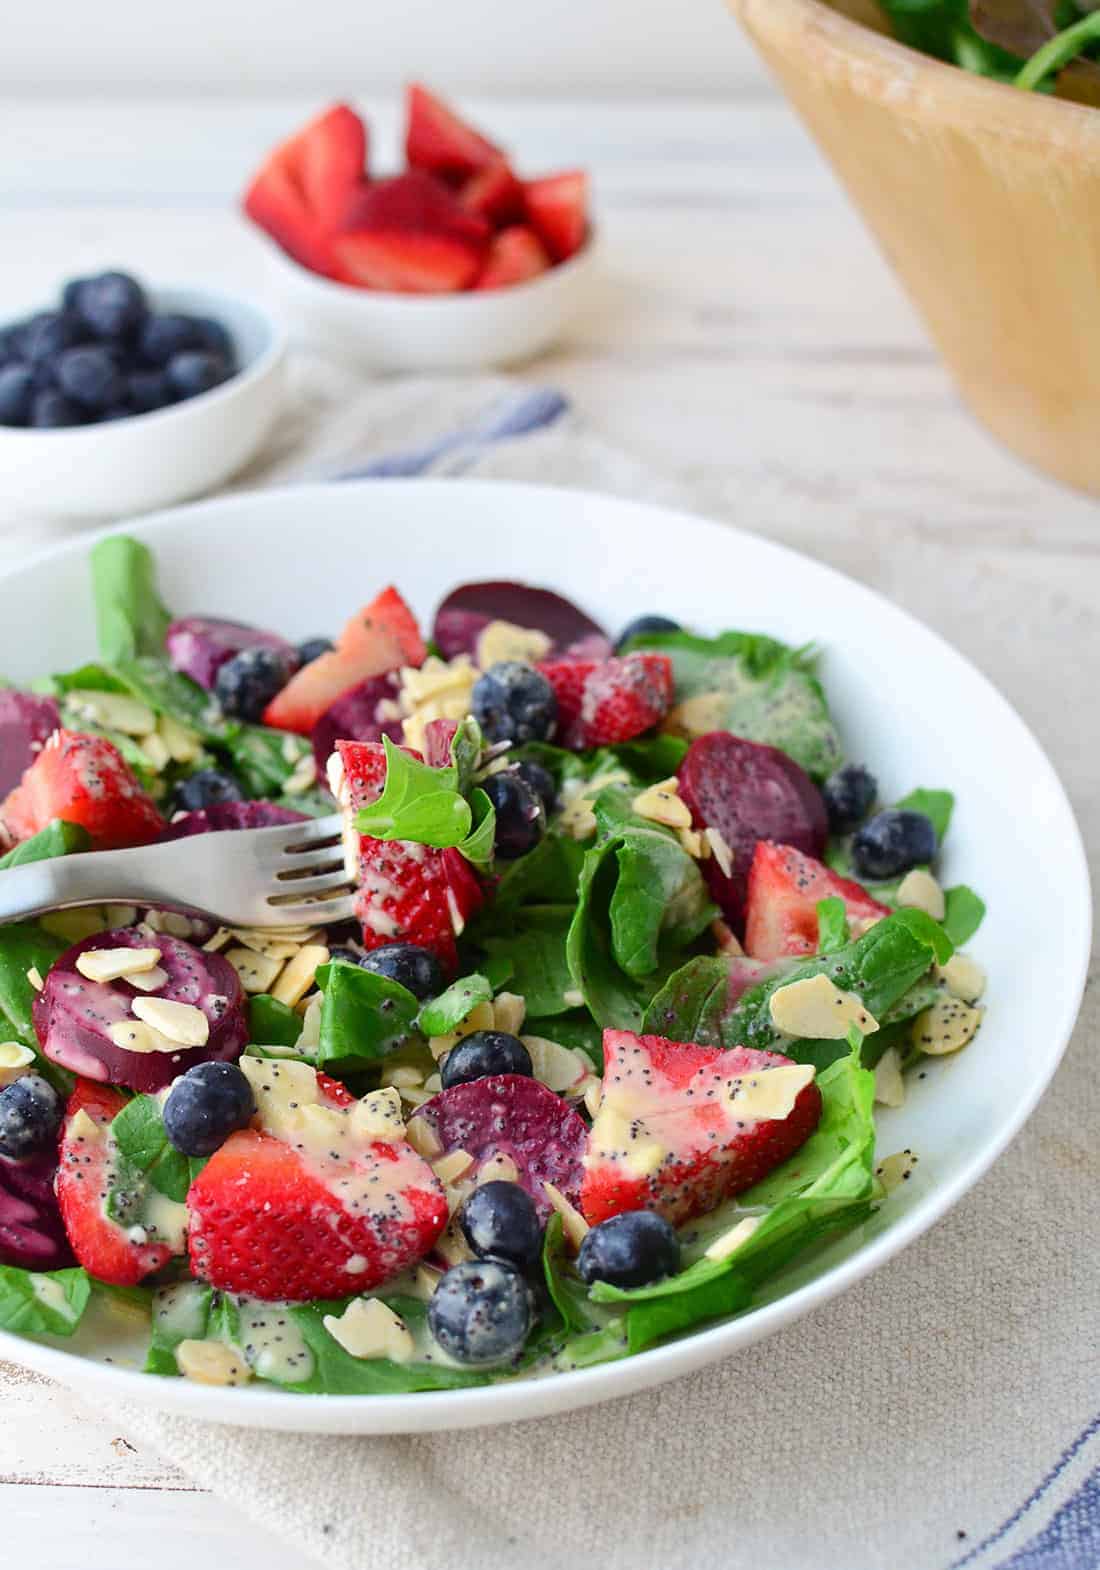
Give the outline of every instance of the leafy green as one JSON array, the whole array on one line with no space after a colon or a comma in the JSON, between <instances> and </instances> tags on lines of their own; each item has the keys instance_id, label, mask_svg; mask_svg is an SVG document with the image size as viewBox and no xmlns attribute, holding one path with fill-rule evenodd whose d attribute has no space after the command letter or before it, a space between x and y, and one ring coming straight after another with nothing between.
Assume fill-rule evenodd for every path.
<instances>
[{"instance_id":1,"label":"leafy green","mask_svg":"<svg viewBox=\"0 0 1100 1570\"><path fill-rule=\"evenodd\" d=\"M154 558L146 545L128 536L119 533L100 541L89 552L99 652L103 660L110 664L142 655L161 653L171 617L159 598Z\"/></svg>"},{"instance_id":2,"label":"leafy green","mask_svg":"<svg viewBox=\"0 0 1100 1570\"><path fill-rule=\"evenodd\" d=\"M1035 52L1015 78L1015 86L1025 90L1032 90L1041 87L1051 75L1058 72L1078 59L1085 50L1100 41L1100 17L1094 12L1084 17L1049 40Z\"/></svg>"},{"instance_id":3,"label":"leafy green","mask_svg":"<svg viewBox=\"0 0 1100 1570\"><path fill-rule=\"evenodd\" d=\"M516 909L526 903L574 904L585 851L578 841L550 830L530 853L509 863L501 877L495 894L476 930L514 930Z\"/></svg>"},{"instance_id":4,"label":"leafy green","mask_svg":"<svg viewBox=\"0 0 1100 1570\"><path fill-rule=\"evenodd\" d=\"M564 1014L544 1018L529 1013L524 1023L524 1033L552 1040L560 1045L583 1050L591 1059L598 1072L602 1072L602 1030L585 1008L578 1008Z\"/></svg>"},{"instance_id":5,"label":"leafy green","mask_svg":"<svg viewBox=\"0 0 1100 1570\"><path fill-rule=\"evenodd\" d=\"M491 1001L493 990L487 979L479 974L471 974L456 981L436 998L423 1005L417 1023L419 1028L426 1036L440 1036L453 1032L478 1004Z\"/></svg>"},{"instance_id":6,"label":"leafy green","mask_svg":"<svg viewBox=\"0 0 1100 1570\"><path fill-rule=\"evenodd\" d=\"M312 750L309 738L257 725L244 725L225 738L224 745L248 796L254 798L269 798L280 793L301 762Z\"/></svg>"},{"instance_id":7,"label":"leafy green","mask_svg":"<svg viewBox=\"0 0 1100 1570\"><path fill-rule=\"evenodd\" d=\"M411 991L387 977L377 975L345 961L332 961L318 969L317 982L324 992L320 1024L320 1041L315 1053L318 1066L334 1072L348 1072L375 1063L404 1044L413 1032L420 1003Z\"/></svg>"},{"instance_id":8,"label":"leafy green","mask_svg":"<svg viewBox=\"0 0 1100 1570\"><path fill-rule=\"evenodd\" d=\"M352 1356L330 1335L323 1322L326 1315L340 1315L348 1300L336 1302L315 1302L290 1308L287 1313L313 1353L313 1366L308 1378L284 1387L298 1392L337 1394L378 1394L411 1392L421 1390L467 1388L487 1384L490 1374L433 1362L396 1363L384 1358L359 1359ZM404 1321L415 1337L426 1316L426 1305L413 1298L388 1295L382 1298Z\"/></svg>"},{"instance_id":9,"label":"leafy green","mask_svg":"<svg viewBox=\"0 0 1100 1570\"><path fill-rule=\"evenodd\" d=\"M56 819L40 831L16 846L0 859L0 870L75 853L86 851L91 844L86 830L80 825Z\"/></svg>"},{"instance_id":10,"label":"leafy green","mask_svg":"<svg viewBox=\"0 0 1100 1570\"><path fill-rule=\"evenodd\" d=\"M132 1192L136 1181L144 1180L165 1197L180 1203L185 1202L190 1183L206 1162L184 1156L169 1143L165 1130L161 1104L154 1095L137 1095L111 1120L110 1131L125 1169L124 1187Z\"/></svg>"},{"instance_id":11,"label":"leafy green","mask_svg":"<svg viewBox=\"0 0 1100 1570\"><path fill-rule=\"evenodd\" d=\"M929 818L933 826L938 844L942 844L948 830L953 812L955 801L953 793L945 790L917 788L896 803L897 808L921 813Z\"/></svg>"},{"instance_id":12,"label":"leafy green","mask_svg":"<svg viewBox=\"0 0 1100 1570\"><path fill-rule=\"evenodd\" d=\"M836 769L843 758L839 738L830 718L823 689L815 674L813 650L795 649L763 635L732 631L708 639L685 632L649 634L633 640L631 646L655 648L668 655L672 662L677 703L705 696L713 698L713 713L708 714L708 729L725 729L747 739L777 747L793 758L815 779L822 780Z\"/></svg>"},{"instance_id":13,"label":"leafy green","mask_svg":"<svg viewBox=\"0 0 1100 1570\"><path fill-rule=\"evenodd\" d=\"M572 902L568 904L524 906L521 923L517 922L509 935L487 936L482 940L494 966L507 965L508 988L524 997L530 1015L558 1016L575 1008L578 1000L567 954L567 940L575 908Z\"/></svg>"},{"instance_id":14,"label":"leafy green","mask_svg":"<svg viewBox=\"0 0 1100 1570\"><path fill-rule=\"evenodd\" d=\"M187 1339L202 1340L211 1338L211 1322L215 1295L210 1288L198 1282L190 1281L157 1290L153 1298L151 1339L144 1368L145 1372L169 1377L179 1375L175 1352L180 1343Z\"/></svg>"},{"instance_id":15,"label":"leafy green","mask_svg":"<svg viewBox=\"0 0 1100 1570\"><path fill-rule=\"evenodd\" d=\"M958 948L968 942L978 930L984 918L986 907L979 895L967 885L957 885L945 891L945 915L942 925L953 945Z\"/></svg>"},{"instance_id":16,"label":"leafy green","mask_svg":"<svg viewBox=\"0 0 1100 1570\"><path fill-rule=\"evenodd\" d=\"M896 37L910 46L978 74L1002 81L1013 81L1021 65L1021 59L980 34L971 23L967 0L880 0L882 8L891 21Z\"/></svg>"},{"instance_id":17,"label":"leafy green","mask_svg":"<svg viewBox=\"0 0 1100 1570\"><path fill-rule=\"evenodd\" d=\"M611 746L602 750L623 766L642 784L654 783L667 779L676 773L690 746L684 738L671 735L657 735Z\"/></svg>"},{"instance_id":18,"label":"leafy green","mask_svg":"<svg viewBox=\"0 0 1100 1570\"><path fill-rule=\"evenodd\" d=\"M258 994L251 997L248 1004L250 1042L265 1046L294 1048L302 1031L302 1018L291 1008L269 994Z\"/></svg>"},{"instance_id":19,"label":"leafy green","mask_svg":"<svg viewBox=\"0 0 1100 1570\"><path fill-rule=\"evenodd\" d=\"M474 790L469 801L458 788L459 769L453 764L445 768L431 768L395 746L387 736L383 741L387 765L385 786L377 801L361 809L356 820L359 831L374 838L408 840L440 848L455 847L476 865L486 865L490 860L495 831L495 815L489 799L482 790Z\"/></svg>"},{"instance_id":20,"label":"leafy green","mask_svg":"<svg viewBox=\"0 0 1100 1570\"><path fill-rule=\"evenodd\" d=\"M91 1295L91 1282L84 1269L72 1268L43 1273L36 1273L12 1266L0 1266L0 1328L21 1334L70 1336L77 1329Z\"/></svg>"},{"instance_id":21,"label":"leafy green","mask_svg":"<svg viewBox=\"0 0 1100 1570\"><path fill-rule=\"evenodd\" d=\"M37 991L28 978L28 971L35 969L44 980L54 962L69 945L65 940L52 935L39 925L27 922L5 925L0 936L0 1018L8 1035L37 1053L36 1069L63 1095L68 1095L74 1082L71 1075L42 1056L33 1022L32 1010Z\"/></svg>"},{"instance_id":22,"label":"leafy green","mask_svg":"<svg viewBox=\"0 0 1100 1570\"><path fill-rule=\"evenodd\" d=\"M836 896L829 896L817 903L818 930L818 952L822 954L831 953L844 947L850 942L850 936L846 908L843 900Z\"/></svg>"}]
</instances>

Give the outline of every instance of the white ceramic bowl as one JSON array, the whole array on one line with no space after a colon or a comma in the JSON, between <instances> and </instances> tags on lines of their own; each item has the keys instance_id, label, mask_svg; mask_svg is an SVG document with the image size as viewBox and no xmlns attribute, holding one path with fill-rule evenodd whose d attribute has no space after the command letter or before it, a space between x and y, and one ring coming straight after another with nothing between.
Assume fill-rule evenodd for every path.
<instances>
[{"instance_id":1,"label":"white ceramic bowl","mask_svg":"<svg viewBox=\"0 0 1100 1570\"><path fill-rule=\"evenodd\" d=\"M164 287L148 291L154 309L214 317L226 327L235 345L240 369L230 380L206 393L164 409L101 424L45 431L0 426L0 506L15 516L119 517L193 497L216 487L247 463L269 431L281 406L285 334L268 315L252 303L211 289Z\"/></svg>"},{"instance_id":2,"label":"white ceramic bowl","mask_svg":"<svg viewBox=\"0 0 1100 1570\"><path fill-rule=\"evenodd\" d=\"M84 1389L103 1405L123 1400L246 1426L347 1433L426 1431L539 1416L642 1389L743 1349L853 1285L923 1233L972 1186L1019 1130L1057 1067L1080 1003L1089 952L1091 901L1084 853L1071 809L1050 763L1017 714L977 670L927 629L866 588L804 557L751 535L683 514L588 493L497 483L398 480L290 489L214 500L132 525L156 551L164 596L171 609L243 617L298 638L336 627L383 583L396 581L425 618L455 582L477 576L521 578L562 589L613 628L640 611L661 609L703 629L755 627L797 644L820 643L823 679L850 755L870 763L888 800L918 784L951 787L959 798L944 861L948 881L968 881L988 899L989 915L971 949L988 971L987 1017L976 1041L953 1058L929 1059L901 1109L880 1111L881 1149L915 1148L920 1165L868 1223L797 1262L750 1312L622 1361L571 1373L463 1391L370 1397L293 1395L273 1388L218 1389L129 1371L116 1319L90 1318L72 1343L35 1343L0 1333L0 1354ZM85 537L10 570L0 582L21 616L0 620L0 671L17 680L74 665L94 651ZM324 552L303 572L302 518Z\"/></svg>"},{"instance_id":3,"label":"white ceramic bowl","mask_svg":"<svg viewBox=\"0 0 1100 1570\"><path fill-rule=\"evenodd\" d=\"M585 300L598 244L592 231L580 252L530 281L503 289L431 295L404 294L362 289L332 281L302 267L273 242L262 236L271 286L292 338L377 371L469 371L524 361L552 345Z\"/></svg>"}]
</instances>

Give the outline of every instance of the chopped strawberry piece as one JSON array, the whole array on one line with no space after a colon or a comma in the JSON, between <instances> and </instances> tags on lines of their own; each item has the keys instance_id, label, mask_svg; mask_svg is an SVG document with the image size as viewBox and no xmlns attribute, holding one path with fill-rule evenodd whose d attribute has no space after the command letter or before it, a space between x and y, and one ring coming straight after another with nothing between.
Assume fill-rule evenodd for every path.
<instances>
[{"instance_id":1,"label":"chopped strawberry piece","mask_svg":"<svg viewBox=\"0 0 1100 1570\"><path fill-rule=\"evenodd\" d=\"M564 657L538 662L537 668L546 677L554 691L557 704L557 728L559 737L567 735L579 718L587 679L596 668L598 661Z\"/></svg>"},{"instance_id":2,"label":"chopped strawberry piece","mask_svg":"<svg viewBox=\"0 0 1100 1570\"><path fill-rule=\"evenodd\" d=\"M541 242L532 229L523 225L514 225L500 231L491 242L485 267L474 286L478 291L507 287L530 280L548 270L552 264Z\"/></svg>"},{"instance_id":3,"label":"chopped strawberry piece","mask_svg":"<svg viewBox=\"0 0 1100 1570\"><path fill-rule=\"evenodd\" d=\"M18 841L28 838L57 818L83 826L88 833L95 849L111 849L148 844L157 839L165 827L161 813L140 785L114 745L104 738L59 729L52 734L21 781L0 806L0 821L11 838Z\"/></svg>"},{"instance_id":4,"label":"chopped strawberry piece","mask_svg":"<svg viewBox=\"0 0 1100 1570\"><path fill-rule=\"evenodd\" d=\"M323 276L338 278L341 273L332 253L329 237L308 207L298 182L285 167L270 163L256 174L243 199L243 208L248 217L268 234L295 260L307 269Z\"/></svg>"},{"instance_id":5,"label":"chopped strawberry piece","mask_svg":"<svg viewBox=\"0 0 1100 1570\"><path fill-rule=\"evenodd\" d=\"M495 227L519 223L523 218L525 207L524 188L505 159L499 158L470 177L458 192L458 200L466 210L483 218Z\"/></svg>"},{"instance_id":6,"label":"chopped strawberry piece","mask_svg":"<svg viewBox=\"0 0 1100 1570\"><path fill-rule=\"evenodd\" d=\"M60 1160L56 1182L58 1201L67 1236L79 1263L95 1278L116 1285L134 1285L167 1263L175 1251L168 1242L136 1241L122 1225L108 1216L105 1205L114 1163L114 1147L106 1129L128 1099L115 1089L79 1079L67 1106L60 1147ZM94 1135L73 1122L82 1111L95 1127Z\"/></svg>"},{"instance_id":7,"label":"chopped strawberry piece","mask_svg":"<svg viewBox=\"0 0 1100 1570\"><path fill-rule=\"evenodd\" d=\"M588 178L584 171L576 170L556 174L525 182L525 203L528 220L539 235L555 260L563 261L580 250L586 238L588 226Z\"/></svg>"},{"instance_id":8,"label":"chopped strawberry piece","mask_svg":"<svg viewBox=\"0 0 1100 1570\"><path fill-rule=\"evenodd\" d=\"M336 277L339 271L328 242L339 224L353 190L364 178L368 136L362 120L349 106L337 103L275 149L253 180L244 198L244 211L298 261L316 272Z\"/></svg>"},{"instance_id":9,"label":"chopped strawberry piece","mask_svg":"<svg viewBox=\"0 0 1100 1570\"><path fill-rule=\"evenodd\" d=\"M413 83L407 89L406 159L409 167L422 169L448 180L460 181L502 158L500 150L460 118L439 98L421 84Z\"/></svg>"},{"instance_id":10,"label":"chopped strawberry piece","mask_svg":"<svg viewBox=\"0 0 1100 1570\"><path fill-rule=\"evenodd\" d=\"M349 204L333 248L340 264L353 281L365 287L398 292L446 292L465 288L476 276L484 261L490 230L485 220L464 208L446 186L426 172L414 170L360 189Z\"/></svg>"},{"instance_id":11,"label":"chopped strawberry piece","mask_svg":"<svg viewBox=\"0 0 1100 1570\"><path fill-rule=\"evenodd\" d=\"M264 724L308 736L323 714L344 694L371 678L406 665L421 665L426 651L413 614L395 588L389 587L348 621L338 640L336 650L323 654L300 669L271 701L264 713Z\"/></svg>"},{"instance_id":12,"label":"chopped strawberry piece","mask_svg":"<svg viewBox=\"0 0 1100 1570\"><path fill-rule=\"evenodd\" d=\"M712 1210L725 1199L752 1186L800 1148L817 1126L823 1104L811 1070L778 1055L740 1047L730 1051L607 1029L603 1039L605 1064L602 1098L591 1129L579 1206L592 1225L622 1211L651 1208L676 1225ZM782 1078L769 1084L769 1074L783 1070Z\"/></svg>"},{"instance_id":13,"label":"chopped strawberry piece","mask_svg":"<svg viewBox=\"0 0 1100 1570\"><path fill-rule=\"evenodd\" d=\"M673 694L672 666L668 656L650 651L641 651L600 662L586 679L579 714L565 738L565 745L577 748L588 748L624 742L644 732L659 722L671 706Z\"/></svg>"},{"instance_id":14,"label":"chopped strawberry piece","mask_svg":"<svg viewBox=\"0 0 1100 1570\"><path fill-rule=\"evenodd\" d=\"M768 960L787 955L815 954L818 946L817 902L832 895L841 899L851 920L872 922L889 914L889 908L872 898L859 883L838 876L818 860L791 846L760 840L756 846L748 878L745 936L745 951L755 958Z\"/></svg>"}]
</instances>

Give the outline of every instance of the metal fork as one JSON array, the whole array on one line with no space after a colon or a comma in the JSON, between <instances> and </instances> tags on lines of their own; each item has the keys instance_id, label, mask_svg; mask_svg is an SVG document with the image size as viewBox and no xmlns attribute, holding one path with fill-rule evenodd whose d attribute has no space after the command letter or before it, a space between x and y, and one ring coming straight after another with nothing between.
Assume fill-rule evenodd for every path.
<instances>
[{"instance_id":1,"label":"metal fork","mask_svg":"<svg viewBox=\"0 0 1100 1570\"><path fill-rule=\"evenodd\" d=\"M120 903L152 906L214 918L224 925L255 927L322 925L347 920L353 913L351 883L344 860L339 813L328 817L262 829L228 831L192 836L150 847L81 854L30 863L0 872L0 922L48 911L91 904Z\"/></svg>"}]
</instances>

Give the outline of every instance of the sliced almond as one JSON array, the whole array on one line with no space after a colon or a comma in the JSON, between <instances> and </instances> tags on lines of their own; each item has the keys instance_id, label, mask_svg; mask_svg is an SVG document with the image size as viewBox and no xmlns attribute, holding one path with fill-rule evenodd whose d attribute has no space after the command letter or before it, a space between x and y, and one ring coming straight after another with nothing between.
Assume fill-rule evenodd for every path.
<instances>
[{"instance_id":1,"label":"sliced almond","mask_svg":"<svg viewBox=\"0 0 1100 1570\"><path fill-rule=\"evenodd\" d=\"M853 1024L866 1035L878 1031L878 1024L856 993L839 989L825 974L819 974L792 982L778 988L769 999L769 1014L776 1029L790 1036L800 1038L844 1039Z\"/></svg>"},{"instance_id":2,"label":"sliced almond","mask_svg":"<svg viewBox=\"0 0 1100 1570\"><path fill-rule=\"evenodd\" d=\"M349 1111L349 1120L353 1134L358 1137L391 1142L404 1141L406 1133L399 1092L393 1088L386 1087L367 1093Z\"/></svg>"},{"instance_id":3,"label":"sliced almond","mask_svg":"<svg viewBox=\"0 0 1100 1570\"><path fill-rule=\"evenodd\" d=\"M163 713L157 720L157 732L166 746L172 761L183 764L187 764L198 760L202 751L201 738L169 715Z\"/></svg>"},{"instance_id":4,"label":"sliced almond","mask_svg":"<svg viewBox=\"0 0 1100 1570\"><path fill-rule=\"evenodd\" d=\"M520 1039L530 1055L535 1078L556 1093L560 1094L580 1084L590 1070L591 1065L572 1049L560 1045L549 1039L525 1034Z\"/></svg>"},{"instance_id":5,"label":"sliced almond","mask_svg":"<svg viewBox=\"0 0 1100 1570\"><path fill-rule=\"evenodd\" d=\"M326 1314L323 1319L324 1326L344 1350L357 1359L385 1358L400 1363L411 1361L415 1351L415 1343L404 1321L378 1298L355 1298L338 1317Z\"/></svg>"},{"instance_id":6,"label":"sliced almond","mask_svg":"<svg viewBox=\"0 0 1100 1570\"><path fill-rule=\"evenodd\" d=\"M493 1025L496 1030L518 1036L524 1022L526 1011L525 999L521 996L510 992L501 992L493 1001Z\"/></svg>"},{"instance_id":7,"label":"sliced almond","mask_svg":"<svg viewBox=\"0 0 1100 1570\"><path fill-rule=\"evenodd\" d=\"M153 710L139 700L125 694L93 690L73 689L66 694L66 706L81 717L103 727L136 737L143 737L156 730L157 720Z\"/></svg>"},{"instance_id":8,"label":"sliced almond","mask_svg":"<svg viewBox=\"0 0 1100 1570\"><path fill-rule=\"evenodd\" d=\"M143 993L153 993L158 991L169 982L168 972L159 966L154 966L152 969L130 975L125 978L133 988Z\"/></svg>"},{"instance_id":9,"label":"sliced almond","mask_svg":"<svg viewBox=\"0 0 1100 1570\"><path fill-rule=\"evenodd\" d=\"M679 735L690 741L714 730L724 728L724 721L729 709L729 699L720 691L696 695L671 708L660 727L665 733Z\"/></svg>"},{"instance_id":10,"label":"sliced almond","mask_svg":"<svg viewBox=\"0 0 1100 1570\"><path fill-rule=\"evenodd\" d=\"M178 1368L185 1377L205 1385L225 1387L243 1385L251 1379L251 1373L241 1349L219 1341L185 1339L178 1344L175 1355Z\"/></svg>"},{"instance_id":11,"label":"sliced almond","mask_svg":"<svg viewBox=\"0 0 1100 1570\"><path fill-rule=\"evenodd\" d=\"M192 1005L155 997L139 997L132 1000L131 1009L135 1016L158 1031L171 1042L188 1047L202 1047L209 1041L210 1023L205 1011Z\"/></svg>"},{"instance_id":12,"label":"sliced almond","mask_svg":"<svg viewBox=\"0 0 1100 1570\"><path fill-rule=\"evenodd\" d=\"M914 1043L922 1052L931 1055L947 1055L960 1049L971 1040L981 1021L982 1011L950 995L939 999L914 1019L911 1028L911 1036Z\"/></svg>"},{"instance_id":13,"label":"sliced almond","mask_svg":"<svg viewBox=\"0 0 1100 1570\"><path fill-rule=\"evenodd\" d=\"M221 927L217 929L211 937L202 944L204 952L219 952L224 949L232 935L228 928Z\"/></svg>"},{"instance_id":14,"label":"sliced almond","mask_svg":"<svg viewBox=\"0 0 1100 1570\"><path fill-rule=\"evenodd\" d=\"M916 868L906 874L897 890L897 903L899 907L920 909L937 921L942 921L946 912L945 895L937 880L927 870Z\"/></svg>"},{"instance_id":15,"label":"sliced almond","mask_svg":"<svg viewBox=\"0 0 1100 1570\"><path fill-rule=\"evenodd\" d=\"M711 851L709 843L701 833L692 829L680 828L677 836L685 853L696 860L703 860L709 858Z\"/></svg>"},{"instance_id":16,"label":"sliced almond","mask_svg":"<svg viewBox=\"0 0 1100 1570\"><path fill-rule=\"evenodd\" d=\"M407 1134L408 1142L419 1155L429 1162L439 1157L442 1153L442 1145L431 1123L425 1118L414 1118L408 1125Z\"/></svg>"},{"instance_id":17,"label":"sliced almond","mask_svg":"<svg viewBox=\"0 0 1100 1570\"><path fill-rule=\"evenodd\" d=\"M28 1072L35 1061L35 1054L31 1049L18 1041L0 1042L0 1087L7 1086Z\"/></svg>"},{"instance_id":18,"label":"sliced almond","mask_svg":"<svg viewBox=\"0 0 1100 1570\"><path fill-rule=\"evenodd\" d=\"M540 630L530 629L502 620L489 622L479 635L476 646L476 663L483 672L493 665L508 661L532 665L545 658L552 648L552 640Z\"/></svg>"},{"instance_id":19,"label":"sliced almond","mask_svg":"<svg viewBox=\"0 0 1100 1570\"><path fill-rule=\"evenodd\" d=\"M715 1240L705 1251L705 1258L717 1261L724 1260L734 1253L758 1228L761 1218L757 1216L747 1216Z\"/></svg>"},{"instance_id":20,"label":"sliced almond","mask_svg":"<svg viewBox=\"0 0 1100 1570\"><path fill-rule=\"evenodd\" d=\"M162 773L172 760L170 752L165 742L158 732L154 731L139 738L139 744L145 756L155 773Z\"/></svg>"},{"instance_id":21,"label":"sliced almond","mask_svg":"<svg viewBox=\"0 0 1100 1570\"><path fill-rule=\"evenodd\" d=\"M274 998L292 1008L314 985L318 968L328 962L330 956L328 947L321 944L311 944L301 948L296 956L288 962L272 992Z\"/></svg>"},{"instance_id":22,"label":"sliced almond","mask_svg":"<svg viewBox=\"0 0 1100 1570\"><path fill-rule=\"evenodd\" d=\"M79 973L88 979L97 982L106 982L154 970L161 957L161 950L155 947L141 948L119 947L87 950L77 957L75 965Z\"/></svg>"},{"instance_id":23,"label":"sliced almond","mask_svg":"<svg viewBox=\"0 0 1100 1570\"><path fill-rule=\"evenodd\" d=\"M562 997L565 1004L570 1008L578 1008L583 1006L584 1002L584 995L579 989L570 989L563 992Z\"/></svg>"},{"instance_id":24,"label":"sliced almond","mask_svg":"<svg viewBox=\"0 0 1100 1570\"><path fill-rule=\"evenodd\" d=\"M496 1152L478 1169L475 1182L478 1187L493 1181L516 1182L519 1175L515 1162L506 1153Z\"/></svg>"},{"instance_id":25,"label":"sliced almond","mask_svg":"<svg viewBox=\"0 0 1100 1570\"><path fill-rule=\"evenodd\" d=\"M952 996L970 1004L977 1002L985 992L986 976L981 966L969 956L957 951L945 965L935 967L936 978L943 983Z\"/></svg>"},{"instance_id":26,"label":"sliced almond","mask_svg":"<svg viewBox=\"0 0 1100 1570\"><path fill-rule=\"evenodd\" d=\"M433 1171L440 1182L446 1186L465 1176L473 1166L475 1158L464 1149L456 1149L449 1152L432 1164Z\"/></svg>"},{"instance_id":27,"label":"sliced almond","mask_svg":"<svg viewBox=\"0 0 1100 1570\"><path fill-rule=\"evenodd\" d=\"M542 1186L552 1206L562 1218L564 1234L574 1249L578 1251L589 1229L589 1225L580 1213L552 1183L544 1181Z\"/></svg>"},{"instance_id":28,"label":"sliced almond","mask_svg":"<svg viewBox=\"0 0 1100 1570\"><path fill-rule=\"evenodd\" d=\"M474 1258L452 1208L452 1214L447 1226L436 1242L434 1251L444 1260L448 1268ZM450 1204L450 1194L448 1200Z\"/></svg>"},{"instance_id":29,"label":"sliced almond","mask_svg":"<svg viewBox=\"0 0 1100 1570\"><path fill-rule=\"evenodd\" d=\"M410 1065L400 1065L390 1070L383 1069L383 1082L399 1089L406 1088L417 1088L422 1086L424 1082L424 1075L422 1071Z\"/></svg>"},{"instance_id":30,"label":"sliced almond","mask_svg":"<svg viewBox=\"0 0 1100 1570\"><path fill-rule=\"evenodd\" d=\"M603 1085L601 1079L593 1075L590 1080L586 1082L583 1097L584 1105L591 1118L596 1119L602 1098Z\"/></svg>"},{"instance_id":31,"label":"sliced almond","mask_svg":"<svg viewBox=\"0 0 1100 1570\"><path fill-rule=\"evenodd\" d=\"M91 1118L84 1108L80 1108L68 1121L66 1127L66 1138L71 1141L82 1142L98 1142L106 1137L106 1129Z\"/></svg>"},{"instance_id":32,"label":"sliced almond","mask_svg":"<svg viewBox=\"0 0 1100 1570\"><path fill-rule=\"evenodd\" d=\"M678 781L674 776L650 787L633 798L632 809L637 816L676 829L690 829L692 824L691 811L678 795Z\"/></svg>"},{"instance_id":33,"label":"sliced almond","mask_svg":"<svg viewBox=\"0 0 1100 1570\"><path fill-rule=\"evenodd\" d=\"M248 994L268 993L283 967L283 962L253 952L243 947L228 949L225 956L237 972L242 987Z\"/></svg>"},{"instance_id":34,"label":"sliced almond","mask_svg":"<svg viewBox=\"0 0 1100 1570\"><path fill-rule=\"evenodd\" d=\"M719 829L709 825L703 832L722 874L728 878L732 876L734 857L734 852Z\"/></svg>"},{"instance_id":35,"label":"sliced almond","mask_svg":"<svg viewBox=\"0 0 1100 1570\"><path fill-rule=\"evenodd\" d=\"M26 978L28 982L35 991L40 992L44 989L44 981L37 966L33 965L26 970Z\"/></svg>"},{"instance_id":36,"label":"sliced almond","mask_svg":"<svg viewBox=\"0 0 1100 1570\"><path fill-rule=\"evenodd\" d=\"M899 1107L904 1104L906 1092L900 1055L896 1047L890 1047L879 1060L874 1071L874 1099L876 1103L890 1107Z\"/></svg>"},{"instance_id":37,"label":"sliced almond","mask_svg":"<svg viewBox=\"0 0 1100 1570\"><path fill-rule=\"evenodd\" d=\"M181 1049L181 1043L169 1039L153 1026L137 1019L114 1022L108 1028L108 1035L115 1045L128 1052L178 1054Z\"/></svg>"}]
</instances>

